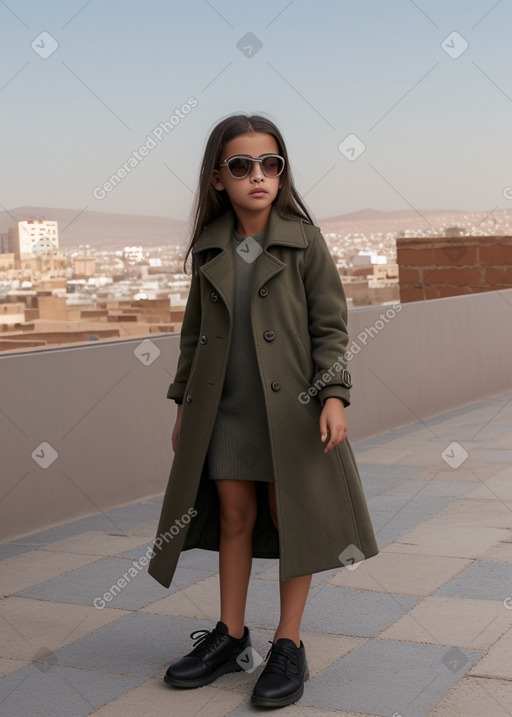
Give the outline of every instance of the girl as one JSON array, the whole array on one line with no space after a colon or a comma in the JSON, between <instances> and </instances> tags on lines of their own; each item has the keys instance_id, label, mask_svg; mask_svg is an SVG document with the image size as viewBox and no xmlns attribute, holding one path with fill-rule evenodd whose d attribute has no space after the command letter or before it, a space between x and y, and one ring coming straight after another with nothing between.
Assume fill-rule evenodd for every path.
<instances>
[{"instance_id":1,"label":"girl","mask_svg":"<svg viewBox=\"0 0 512 717\"><path fill-rule=\"evenodd\" d=\"M221 613L215 629L192 633L195 648L168 668L165 681L183 688L209 684L221 675L253 665L249 629L243 624L252 557L279 558L281 614L266 664L254 688L252 702L258 706L281 707L299 700L309 675L304 646L298 633L313 573L358 562L378 552L355 460L348 440L345 407L349 405L350 373L345 369L344 352L348 343L346 301L339 275L324 240L294 186L284 140L276 126L263 116L238 114L220 121L209 136L201 169L193 232L186 258L192 253L193 273L182 328L177 373L166 395L179 405L172 438L175 454L149 569L150 574L165 587L170 585L181 550L197 547L218 551Z\"/></svg>"}]
</instances>

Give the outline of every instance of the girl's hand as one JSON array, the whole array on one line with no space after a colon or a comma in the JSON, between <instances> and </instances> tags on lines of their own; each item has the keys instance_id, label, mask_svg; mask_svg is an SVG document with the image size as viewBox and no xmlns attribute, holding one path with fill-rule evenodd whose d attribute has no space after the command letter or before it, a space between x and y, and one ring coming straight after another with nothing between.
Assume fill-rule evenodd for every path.
<instances>
[{"instance_id":1,"label":"girl's hand","mask_svg":"<svg viewBox=\"0 0 512 717\"><path fill-rule=\"evenodd\" d=\"M346 439L348 430L343 401L339 398L335 397L329 397L325 402L320 417L320 431L322 443L325 443L324 453L326 453L335 446L341 443Z\"/></svg>"},{"instance_id":2,"label":"girl's hand","mask_svg":"<svg viewBox=\"0 0 512 717\"><path fill-rule=\"evenodd\" d=\"M174 427L172 434L172 447L174 452L176 451L177 441L178 441L181 423L181 419L183 406L180 403L177 407L177 415Z\"/></svg>"}]
</instances>

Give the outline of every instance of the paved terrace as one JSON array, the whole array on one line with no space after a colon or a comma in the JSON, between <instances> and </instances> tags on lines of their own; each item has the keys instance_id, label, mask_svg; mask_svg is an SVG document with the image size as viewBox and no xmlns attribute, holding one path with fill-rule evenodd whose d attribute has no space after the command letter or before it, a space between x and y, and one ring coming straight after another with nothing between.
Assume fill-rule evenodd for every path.
<instances>
[{"instance_id":1,"label":"paved terrace","mask_svg":"<svg viewBox=\"0 0 512 717\"><path fill-rule=\"evenodd\" d=\"M302 626L312 676L300 702L278 713L300 717L399 717L512 716L512 396L509 392L354 444L381 551L379 555L351 569L343 568L315 575ZM214 685L183 692L164 685L162 677L167 665L191 649L190 632L212 627L218 617L217 554L199 550L183 553L172 588L167 591L141 570L108 603L101 597L145 553L154 535L161 497L120 507L0 544L2 600L0 604L0 714L9 717L141 717L252 715L259 712L248 703L252 687L262 668L221 677ZM246 613L256 651L265 657L279 611L276 561L256 560Z\"/></svg>"}]
</instances>

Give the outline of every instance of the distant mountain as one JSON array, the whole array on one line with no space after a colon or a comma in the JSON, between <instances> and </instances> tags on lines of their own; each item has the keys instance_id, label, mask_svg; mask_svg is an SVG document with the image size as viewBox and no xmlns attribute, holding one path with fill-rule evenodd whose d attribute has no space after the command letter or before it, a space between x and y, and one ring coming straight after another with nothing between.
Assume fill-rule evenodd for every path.
<instances>
[{"instance_id":1,"label":"distant mountain","mask_svg":"<svg viewBox=\"0 0 512 717\"><path fill-rule=\"evenodd\" d=\"M467 210L418 210L418 212L411 210L384 211L368 208L353 212L332 217L326 217L321 220L322 223L349 221L351 222L356 221L391 220L395 219L400 220L417 219L419 211L423 215L439 215L468 214Z\"/></svg>"},{"instance_id":2,"label":"distant mountain","mask_svg":"<svg viewBox=\"0 0 512 717\"><path fill-rule=\"evenodd\" d=\"M59 246L70 247L80 244L88 244L97 248L102 246L110 250L114 250L133 245L152 246L163 246L169 244L187 244L189 237L187 222L165 217L123 214L42 207L18 207L12 210L0 212L0 232L4 232L18 221L29 219L45 219L58 221L59 233Z\"/></svg>"},{"instance_id":3,"label":"distant mountain","mask_svg":"<svg viewBox=\"0 0 512 717\"><path fill-rule=\"evenodd\" d=\"M17 221L34 218L58 221L60 246L67 248L85 244L114 251L133 245L152 247L170 245L187 245L190 237L190 229L187 222L166 217L123 214L42 207L19 207L11 210L0 212L0 232L4 232ZM512 217L512 211L503 209L491 212L472 212L468 210L408 210L384 211L369 208L316 221L326 231L339 231L343 233L368 233L389 232L396 234L405 230L426 230L435 226L442 228L454 225L480 227L481 233L492 233L498 231L508 231Z\"/></svg>"}]
</instances>

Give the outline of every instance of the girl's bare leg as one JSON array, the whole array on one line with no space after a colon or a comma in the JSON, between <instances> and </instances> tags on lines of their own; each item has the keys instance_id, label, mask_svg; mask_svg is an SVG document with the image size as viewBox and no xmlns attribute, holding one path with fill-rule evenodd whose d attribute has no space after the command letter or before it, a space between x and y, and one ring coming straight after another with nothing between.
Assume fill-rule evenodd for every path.
<instances>
[{"instance_id":1,"label":"girl's bare leg","mask_svg":"<svg viewBox=\"0 0 512 717\"><path fill-rule=\"evenodd\" d=\"M280 621L274 637L274 642L281 638L287 638L293 640L298 648L300 645L300 626L311 582L312 575L306 575L286 580L280 582ZM278 530L275 488L275 484L269 483L269 503L272 519Z\"/></svg>"},{"instance_id":2,"label":"girl's bare leg","mask_svg":"<svg viewBox=\"0 0 512 717\"><path fill-rule=\"evenodd\" d=\"M244 632L245 610L248 587L252 563L252 536L257 515L257 502L254 481L224 479L216 481L220 504L220 530L219 563L221 612L220 620L226 624L230 635L235 638L241 638Z\"/></svg>"}]
</instances>

